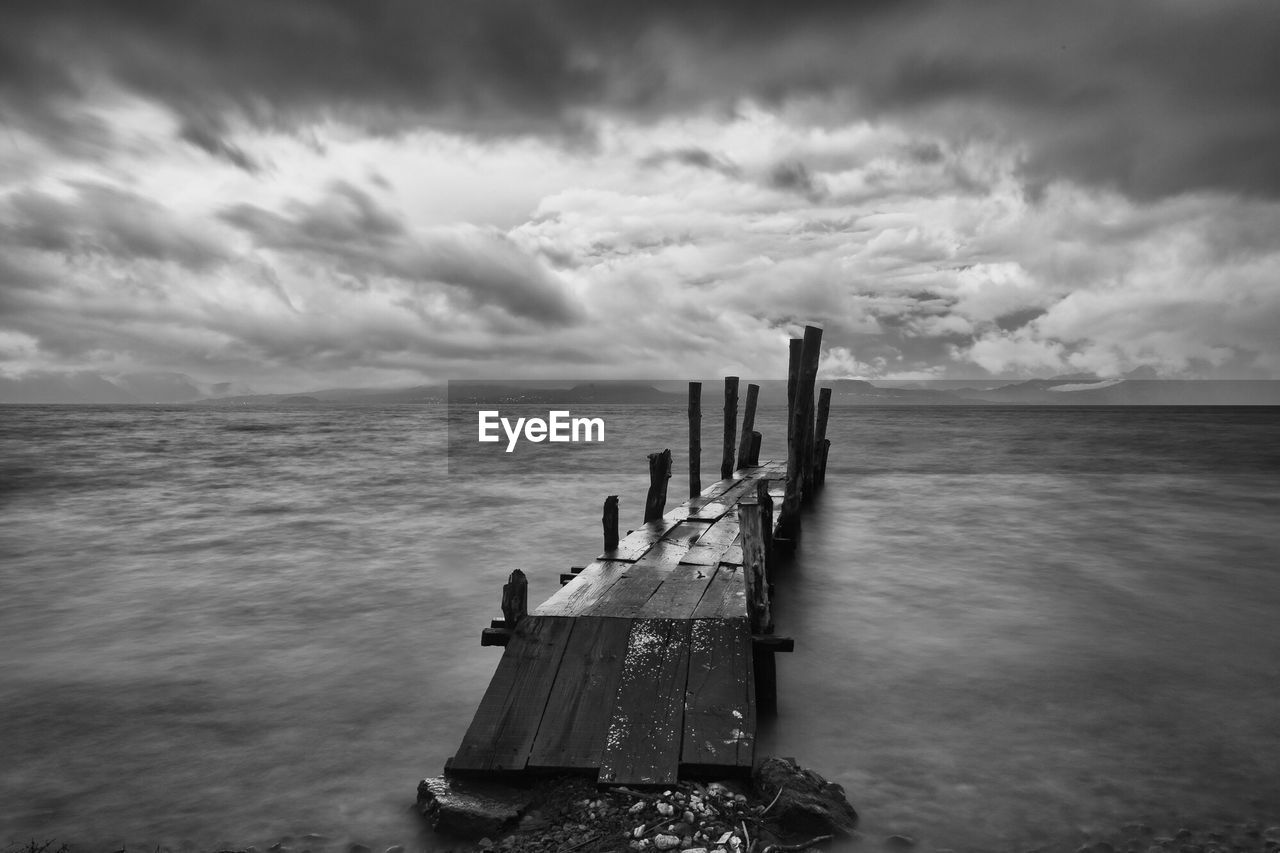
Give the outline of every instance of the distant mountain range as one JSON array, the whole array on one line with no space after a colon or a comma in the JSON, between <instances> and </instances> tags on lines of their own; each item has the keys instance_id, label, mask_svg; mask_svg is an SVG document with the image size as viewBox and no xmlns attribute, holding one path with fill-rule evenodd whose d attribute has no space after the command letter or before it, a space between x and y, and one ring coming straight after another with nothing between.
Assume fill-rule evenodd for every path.
<instances>
[{"instance_id":1,"label":"distant mountain range","mask_svg":"<svg viewBox=\"0 0 1280 853\"><path fill-rule=\"evenodd\" d=\"M231 383L203 384L182 373L138 373L107 377L95 372L32 374L17 380L0 376L0 403L86 403L93 404L148 403L218 406L288 405L292 406L434 404L449 402L510 404L521 403L555 405L594 404L683 405L687 398L687 383L681 381L505 382L459 382L388 389L335 388L282 394L257 394ZM903 381L899 382L842 379L818 383L831 389L835 405L1280 405L1280 380L1161 380L1142 368L1122 378L1105 379L1086 373L1014 382ZM760 405L786 404L785 380L760 380ZM703 380L703 412L721 405L723 380ZM745 398L747 379L740 384L740 398Z\"/></svg>"}]
</instances>

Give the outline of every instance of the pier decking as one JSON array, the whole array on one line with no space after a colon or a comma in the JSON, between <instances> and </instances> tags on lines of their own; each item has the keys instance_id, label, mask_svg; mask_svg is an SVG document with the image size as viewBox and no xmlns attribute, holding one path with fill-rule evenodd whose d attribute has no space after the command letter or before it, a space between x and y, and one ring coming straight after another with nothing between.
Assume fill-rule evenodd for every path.
<instances>
[{"instance_id":1,"label":"pier decking","mask_svg":"<svg viewBox=\"0 0 1280 853\"><path fill-rule=\"evenodd\" d=\"M565 586L525 616L523 612L523 574L515 571L504 593L504 619L485 632L485 643L506 645L501 661L458 750L446 767L447 774L493 776L545 771L593 774L601 785L669 785L681 777L743 775L752 769L758 712L772 703L774 651L790 651L790 641L770 636L768 570L775 542L773 504L782 506L776 534L791 537L798 531L797 513L804 484L819 485L825 473L828 390L824 389L815 428L812 394L821 331L809 327L802 347L792 347L791 439L786 463L755 463L761 436L750 430L758 387L750 386L738 466L734 471L737 378L726 380L726 431L722 478L673 510L663 512L671 453L650 455L651 489L645 513L653 519L618 539L616 497L605 501L605 551L590 564L564 577ZM691 482L696 484L698 384L690 383Z\"/></svg>"},{"instance_id":2,"label":"pier decking","mask_svg":"<svg viewBox=\"0 0 1280 853\"><path fill-rule=\"evenodd\" d=\"M517 624L494 677L458 751L448 766L449 772L596 771L602 784L669 784L683 774L750 770L754 754L755 714L753 655L737 510L739 499L755 493L762 478L781 501L786 467L769 463L739 470L660 518L631 532Z\"/></svg>"}]
</instances>

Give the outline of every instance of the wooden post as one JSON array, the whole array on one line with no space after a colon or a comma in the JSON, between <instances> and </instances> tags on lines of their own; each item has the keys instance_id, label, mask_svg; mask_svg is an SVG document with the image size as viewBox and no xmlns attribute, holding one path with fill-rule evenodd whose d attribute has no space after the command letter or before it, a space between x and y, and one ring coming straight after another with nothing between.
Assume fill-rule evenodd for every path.
<instances>
[{"instance_id":1,"label":"wooden post","mask_svg":"<svg viewBox=\"0 0 1280 853\"><path fill-rule=\"evenodd\" d=\"M792 430L792 418L795 402L795 392L799 377L803 339L795 338L789 340L788 382L787 387L788 416L787 421L787 439L789 447L793 439Z\"/></svg>"},{"instance_id":2,"label":"wooden post","mask_svg":"<svg viewBox=\"0 0 1280 853\"><path fill-rule=\"evenodd\" d=\"M649 454L650 485L646 501L644 523L648 523L661 518L665 510L667 482L671 475L672 459L671 451L667 449L660 453Z\"/></svg>"},{"instance_id":3,"label":"wooden post","mask_svg":"<svg viewBox=\"0 0 1280 853\"><path fill-rule=\"evenodd\" d=\"M503 586L502 597L502 611L507 629L514 629L519 621L527 614L527 578L521 570L517 569L511 572L508 582Z\"/></svg>"},{"instance_id":4,"label":"wooden post","mask_svg":"<svg viewBox=\"0 0 1280 853\"><path fill-rule=\"evenodd\" d=\"M824 484L829 450L832 442L828 439L824 439L820 457L820 466L818 474L818 481L819 485Z\"/></svg>"},{"instance_id":5,"label":"wooden post","mask_svg":"<svg viewBox=\"0 0 1280 853\"><path fill-rule=\"evenodd\" d=\"M743 555L743 568L748 611L752 633L768 633L772 628L768 590L767 559L761 509L754 496L741 500L738 506Z\"/></svg>"},{"instance_id":6,"label":"wooden post","mask_svg":"<svg viewBox=\"0 0 1280 853\"><path fill-rule=\"evenodd\" d=\"M824 386L819 392L812 454L813 458L812 485L822 485L823 455L825 451L826 435L831 397L831 389Z\"/></svg>"},{"instance_id":7,"label":"wooden post","mask_svg":"<svg viewBox=\"0 0 1280 853\"><path fill-rule=\"evenodd\" d=\"M611 552L617 548L619 540L618 526L619 518L618 495L610 495L605 500L603 510L602 521L604 540L604 552Z\"/></svg>"},{"instance_id":8,"label":"wooden post","mask_svg":"<svg viewBox=\"0 0 1280 853\"><path fill-rule=\"evenodd\" d=\"M759 464L759 454L762 438L761 433L757 431L752 431L751 436L751 446L749 460L749 464L754 466Z\"/></svg>"},{"instance_id":9,"label":"wooden post","mask_svg":"<svg viewBox=\"0 0 1280 853\"><path fill-rule=\"evenodd\" d=\"M759 506L762 526L766 558L766 568L768 576L772 576L774 566L773 531L774 501L769 492L769 481L761 478L757 483L756 499Z\"/></svg>"},{"instance_id":10,"label":"wooden post","mask_svg":"<svg viewBox=\"0 0 1280 853\"><path fill-rule=\"evenodd\" d=\"M743 419L741 438L736 465L739 469L754 464L751 460L751 448L754 432L754 420L760 387L755 384L748 384Z\"/></svg>"},{"instance_id":11,"label":"wooden post","mask_svg":"<svg viewBox=\"0 0 1280 853\"><path fill-rule=\"evenodd\" d=\"M802 502L807 503L813 498L813 481L815 446L815 407L811 391L809 397L805 402L807 409L804 427L804 440L800 471L801 479L800 491Z\"/></svg>"},{"instance_id":12,"label":"wooden post","mask_svg":"<svg viewBox=\"0 0 1280 853\"><path fill-rule=\"evenodd\" d=\"M753 668L755 676L755 692L757 712L762 715L773 715L777 713L776 661L773 649L757 647L753 643Z\"/></svg>"},{"instance_id":13,"label":"wooden post","mask_svg":"<svg viewBox=\"0 0 1280 853\"><path fill-rule=\"evenodd\" d=\"M786 489L779 520L780 531L788 538L794 539L799 530L800 507L803 495L804 463L810 456L807 447L813 414L813 394L821 345L822 329L806 325L800 359L800 367L793 400L788 458Z\"/></svg>"},{"instance_id":14,"label":"wooden post","mask_svg":"<svg viewBox=\"0 0 1280 853\"><path fill-rule=\"evenodd\" d=\"M689 435L689 489L690 497L697 497L701 492L700 469L700 455L701 451L700 438L701 410L701 382L689 382L688 401Z\"/></svg>"},{"instance_id":15,"label":"wooden post","mask_svg":"<svg viewBox=\"0 0 1280 853\"><path fill-rule=\"evenodd\" d=\"M724 384L724 433L722 459L720 479L727 479L732 476L734 469L736 442L737 410L739 378L735 376L725 377Z\"/></svg>"}]
</instances>

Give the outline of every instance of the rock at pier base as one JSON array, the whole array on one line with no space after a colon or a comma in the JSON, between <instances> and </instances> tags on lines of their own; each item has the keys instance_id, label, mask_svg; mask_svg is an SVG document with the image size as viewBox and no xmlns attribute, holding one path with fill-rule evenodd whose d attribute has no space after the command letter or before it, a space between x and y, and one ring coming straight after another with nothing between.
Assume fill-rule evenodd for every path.
<instances>
[{"instance_id":1,"label":"rock at pier base","mask_svg":"<svg viewBox=\"0 0 1280 853\"><path fill-rule=\"evenodd\" d=\"M757 795L768 804L776 796L777 800L769 810L768 817L789 833L807 834L815 836L829 834L839 837L854 837L858 818L857 813L847 799L843 787L827 781L812 771L799 767L793 759L769 757L763 760L753 771L753 781Z\"/></svg>"},{"instance_id":2,"label":"rock at pier base","mask_svg":"<svg viewBox=\"0 0 1280 853\"><path fill-rule=\"evenodd\" d=\"M487 836L496 836L514 825L534 798L530 792L503 786L478 783L463 783L439 776L421 780L418 787L417 803L419 810L437 832L455 837L475 839Z\"/></svg>"}]
</instances>

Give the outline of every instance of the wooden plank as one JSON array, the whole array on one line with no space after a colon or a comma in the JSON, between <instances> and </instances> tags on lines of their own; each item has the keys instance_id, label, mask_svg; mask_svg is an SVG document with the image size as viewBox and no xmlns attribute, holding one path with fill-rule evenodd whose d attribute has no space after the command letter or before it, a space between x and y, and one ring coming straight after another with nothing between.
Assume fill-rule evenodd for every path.
<instances>
[{"instance_id":1,"label":"wooden plank","mask_svg":"<svg viewBox=\"0 0 1280 853\"><path fill-rule=\"evenodd\" d=\"M661 519L670 526L685 521L688 517L691 510L686 502L665 512Z\"/></svg>"},{"instance_id":2,"label":"wooden plank","mask_svg":"<svg viewBox=\"0 0 1280 853\"><path fill-rule=\"evenodd\" d=\"M729 512L744 495L755 493L755 477L737 480L731 487L713 499L697 507L691 507L689 519L709 518L715 519Z\"/></svg>"},{"instance_id":3,"label":"wooden plank","mask_svg":"<svg viewBox=\"0 0 1280 853\"><path fill-rule=\"evenodd\" d=\"M747 617L746 590L742 571L740 567L721 565L709 583L693 614L694 619L715 618L722 619Z\"/></svg>"},{"instance_id":4,"label":"wooden plank","mask_svg":"<svg viewBox=\"0 0 1280 853\"><path fill-rule=\"evenodd\" d=\"M695 610L716 572L716 568L708 567L685 567L663 579L659 586L635 615L639 618L691 619Z\"/></svg>"},{"instance_id":5,"label":"wooden plank","mask_svg":"<svg viewBox=\"0 0 1280 853\"><path fill-rule=\"evenodd\" d=\"M702 534L697 540L697 544L731 544L738 540L740 533L739 523L736 514L728 514L706 528Z\"/></svg>"},{"instance_id":6,"label":"wooden plank","mask_svg":"<svg viewBox=\"0 0 1280 853\"><path fill-rule=\"evenodd\" d=\"M604 560L608 559L619 560L636 560L652 547L669 530L678 522L668 520L664 518L645 524L629 533L619 542L618 547L601 555L597 559Z\"/></svg>"},{"instance_id":7,"label":"wooden plank","mask_svg":"<svg viewBox=\"0 0 1280 853\"><path fill-rule=\"evenodd\" d=\"M458 751L449 765L454 772L520 770L525 767L574 620L557 617L527 616L518 624Z\"/></svg>"},{"instance_id":8,"label":"wooden plank","mask_svg":"<svg viewBox=\"0 0 1280 853\"><path fill-rule=\"evenodd\" d=\"M692 621L681 762L691 770L736 768L741 772L749 771L753 763L756 726L752 640L745 619L701 619Z\"/></svg>"},{"instance_id":9,"label":"wooden plank","mask_svg":"<svg viewBox=\"0 0 1280 853\"><path fill-rule=\"evenodd\" d=\"M725 560L741 563L740 549L735 550L730 555L730 546L739 540L740 533L738 520L735 513L727 513L711 525L698 540L697 544L683 557L682 562L694 565L714 566Z\"/></svg>"},{"instance_id":10,"label":"wooden plank","mask_svg":"<svg viewBox=\"0 0 1280 853\"><path fill-rule=\"evenodd\" d=\"M722 543L705 543L694 546L682 559L682 564L692 566L716 567L724 560L731 545Z\"/></svg>"},{"instance_id":11,"label":"wooden plank","mask_svg":"<svg viewBox=\"0 0 1280 853\"><path fill-rule=\"evenodd\" d=\"M609 725L598 779L600 783L624 785L668 785L677 782L683 735L683 713L689 656L690 620L644 619L633 623L623 667L623 674L617 692Z\"/></svg>"},{"instance_id":12,"label":"wooden plank","mask_svg":"<svg viewBox=\"0 0 1280 853\"><path fill-rule=\"evenodd\" d=\"M691 498L688 504L692 507L696 508L703 505L715 499L729 489L738 484L741 479L739 476L724 480L719 480L703 489L697 497Z\"/></svg>"},{"instance_id":13,"label":"wooden plank","mask_svg":"<svg viewBox=\"0 0 1280 853\"><path fill-rule=\"evenodd\" d=\"M705 522L687 521L675 525L662 536L663 541L682 542L687 540L687 546L691 547L696 542L700 540L708 531L708 526Z\"/></svg>"},{"instance_id":14,"label":"wooden plank","mask_svg":"<svg viewBox=\"0 0 1280 853\"><path fill-rule=\"evenodd\" d=\"M662 584L668 572L642 569L633 575L629 573L621 577L610 589L607 596L603 596L595 603L584 609L582 615L632 619L637 618Z\"/></svg>"},{"instance_id":15,"label":"wooden plank","mask_svg":"<svg viewBox=\"0 0 1280 853\"><path fill-rule=\"evenodd\" d=\"M587 769L596 770L600 767L604 742L628 644L632 624L624 619L582 617L575 620L528 762L529 767L559 770Z\"/></svg>"},{"instance_id":16,"label":"wooden plank","mask_svg":"<svg viewBox=\"0 0 1280 853\"><path fill-rule=\"evenodd\" d=\"M633 564L636 569L642 568L669 572L677 566L690 549L691 543L687 538L675 541L667 540L660 540ZM636 572L627 572L629 576Z\"/></svg>"},{"instance_id":17,"label":"wooden plank","mask_svg":"<svg viewBox=\"0 0 1280 853\"><path fill-rule=\"evenodd\" d=\"M585 568L570 582L532 611L532 615L551 616L577 616L601 599L633 563L618 561L595 561Z\"/></svg>"}]
</instances>

